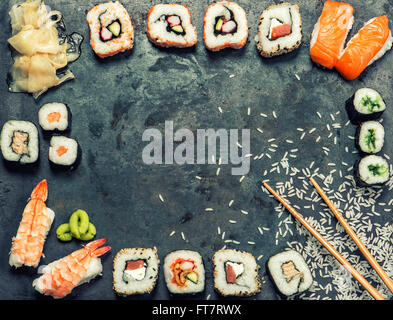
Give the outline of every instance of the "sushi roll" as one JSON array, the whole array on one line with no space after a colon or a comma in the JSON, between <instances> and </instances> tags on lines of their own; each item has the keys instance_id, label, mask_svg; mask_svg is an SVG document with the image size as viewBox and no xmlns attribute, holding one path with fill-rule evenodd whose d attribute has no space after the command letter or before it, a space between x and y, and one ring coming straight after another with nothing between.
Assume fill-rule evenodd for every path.
<instances>
[{"instance_id":1,"label":"sushi roll","mask_svg":"<svg viewBox=\"0 0 393 320\"><path fill-rule=\"evenodd\" d=\"M313 280L311 272L303 257L297 252L293 250L289 250L276 254L269 259L267 265L269 273L280 295L288 297L306 291L311 287Z\"/></svg>"},{"instance_id":2,"label":"sushi roll","mask_svg":"<svg viewBox=\"0 0 393 320\"><path fill-rule=\"evenodd\" d=\"M336 70L347 80L352 80L358 77L365 69L383 56L387 51L391 49L393 42L393 38L389 26L389 20L386 15L374 18L370 20L360 29L356 35L351 38L335 65Z\"/></svg>"},{"instance_id":3,"label":"sushi roll","mask_svg":"<svg viewBox=\"0 0 393 320\"><path fill-rule=\"evenodd\" d=\"M256 38L257 48L260 54L264 57L271 57L291 52L300 46L302 39L302 21L298 6L287 3L278 4L270 6L265 10L261 14L258 25L258 34Z\"/></svg>"},{"instance_id":4,"label":"sushi roll","mask_svg":"<svg viewBox=\"0 0 393 320\"><path fill-rule=\"evenodd\" d=\"M164 274L167 287L169 291L174 294L193 294L201 292L204 290L205 280L205 272L202 257L198 252L186 250L178 250L168 254L165 258L164 263Z\"/></svg>"},{"instance_id":5,"label":"sushi roll","mask_svg":"<svg viewBox=\"0 0 393 320\"><path fill-rule=\"evenodd\" d=\"M376 121L367 121L360 124L357 131L357 137L356 144L360 151L369 154L373 154L377 153L381 151L384 144L384 140L385 132L384 128L382 124Z\"/></svg>"},{"instance_id":6,"label":"sushi roll","mask_svg":"<svg viewBox=\"0 0 393 320\"><path fill-rule=\"evenodd\" d=\"M382 185L388 181L390 177L390 171L388 162L384 158L380 156L374 155L367 155L360 160L357 165L357 176L356 174L358 184L362 186Z\"/></svg>"},{"instance_id":7,"label":"sushi roll","mask_svg":"<svg viewBox=\"0 0 393 320\"><path fill-rule=\"evenodd\" d=\"M134 30L129 16L125 8L118 1L114 2L111 1L106 3L96 5L89 11L86 18L90 29L90 44L97 56L103 58L117 54L117 53L132 49L134 42Z\"/></svg>"},{"instance_id":8,"label":"sushi roll","mask_svg":"<svg viewBox=\"0 0 393 320\"><path fill-rule=\"evenodd\" d=\"M113 269L113 288L117 294L125 296L127 295L151 293L156 285L158 277L159 261L156 247L152 248L131 248L121 249L117 254L114 260Z\"/></svg>"},{"instance_id":9,"label":"sushi roll","mask_svg":"<svg viewBox=\"0 0 393 320\"><path fill-rule=\"evenodd\" d=\"M62 103L52 102L54 103L49 103L42 105L38 113L38 120L41 127L45 132L59 131L60 132L69 130L69 123L71 118L71 114L68 107Z\"/></svg>"},{"instance_id":10,"label":"sushi roll","mask_svg":"<svg viewBox=\"0 0 393 320\"><path fill-rule=\"evenodd\" d=\"M191 47L195 45L197 41L197 35L195 27L191 24L191 15L189 9L183 5L173 3L169 4L159 4L152 7L148 12L147 25L147 35L150 41L159 46L164 47Z\"/></svg>"},{"instance_id":11,"label":"sushi roll","mask_svg":"<svg viewBox=\"0 0 393 320\"><path fill-rule=\"evenodd\" d=\"M31 121L11 120L4 123L0 136L0 144L3 157L6 161L24 164L30 164L34 163L38 160L39 152L39 144L38 131L36 127Z\"/></svg>"},{"instance_id":12,"label":"sushi roll","mask_svg":"<svg viewBox=\"0 0 393 320\"><path fill-rule=\"evenodd\" d=\"M218 51L228 47L236 49L242 48L246 43L248 36L248 23L246 13L243 8L236 3L231 1L221 1L211 4L206 10L204 20L204 41L206 48L212 51Z\"/></svg>"},{"instance_id":13,"label":"sushi roll","mask_svg":"<svg viewBox=\"0 0 393 320\"><path fill-rule=\"evenodd\" d=\"M50 141L49 155L49 159L51 163L57 167L71 168L75 168L77 164L79 158L80 150L79 146L76 140L67 137L61 136L53 136Z\"/></svg>"},{"instance_id":14,"label":"sushi roll","mask_svg":"<svg viewBox=\"0 0 393 320\"><path fill-rule=\"evenodd\" d=\"M310 47L310 56L313 62L314 62L318 65L331 70L336 64L344 48L346 38L353 25L353 6L347 3L327 0L324 4L321 15L315 25L311 36Z\"/></svg>"},{"instance_id":15,"label":"sushi roll","mask_svg":"<svg viewBox=\"0 0 393 320\"><path fill-rule=\"evenodd\" d=\"M249 296L257 294L261 291L261 284L259 278L258 271L259 267L256 262L255 258L249 253L244 251L231 249L223 249L216 252L213 257L212 260L214 268L214 287L217 292L224 296Z\"/></svg>"},{"instance_id":16,"label":"sushi roll","mask_svg":"<svg viewBox=\"0 0 393 320\"><path fill-rule=\"evenodd\" d=\"M386 108L385 102L382 97L377 91L370 88L362 88L357 90L353 96L346 102L346 109L349 117L351 121L356 123L371 120L376 120L382 115Z\"/></svg>"}]
</instances>

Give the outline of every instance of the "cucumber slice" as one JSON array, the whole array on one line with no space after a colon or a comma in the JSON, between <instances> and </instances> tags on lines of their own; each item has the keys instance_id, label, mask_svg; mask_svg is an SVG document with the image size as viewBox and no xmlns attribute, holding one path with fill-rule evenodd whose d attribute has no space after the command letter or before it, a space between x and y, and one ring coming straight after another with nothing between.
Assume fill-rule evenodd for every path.
<instances>
[{"instance_id":1,"label":"cucumber slice","mask_svg":"<svg viewBox=\"0 0 393 320\"><path fill-rule=\"evenodd\" d=\"M119 36L121 28L120 23L116 21L114 22L107 27L110 32L115 36Z\"/></svg>"},{"instance_id":2,"label":"cucumber slice","mask_svg":"<svg viewBox=\"0 0 393 320\"><path fill-rule=\"evenodd\" d=\"M176 25L178 26L174 26L170 29L176 33L183 33L184 30L183 29L181 25Z\"/></svg>"},{"instance_id":3,"label":"cucumber slice","mask_svg":"<svg viewBox=\"0 0 393 320\"><path fill-rule=\"evenodd\" d=\"M218 32L220 32L223 24L224 22L225 21L221 18L219 18L215 26L215 30Z\"/></svg>"},{"instance_id":4,"label":"cucumber slice","mask_svg":"<svg viewBox=\"0 0 393 320\"><path fill-rule=\"evenodd\" d=\"M198 274L195 272L191 272L187 274L186 277L187 279L196 284L198 283Z\"/></svg>"}]
</instances>

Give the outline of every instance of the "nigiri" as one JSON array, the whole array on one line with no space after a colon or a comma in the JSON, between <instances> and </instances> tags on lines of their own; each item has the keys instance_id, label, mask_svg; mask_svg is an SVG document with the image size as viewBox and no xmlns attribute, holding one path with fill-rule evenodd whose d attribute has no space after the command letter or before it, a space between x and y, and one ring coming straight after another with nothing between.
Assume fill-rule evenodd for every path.
<instances>
[{"instance_id":1,"label":"nigiri","mask_svg":"<svg viewBox=\"0 0 393 320\"><path fill-rule=\"evenodd\" d=\"M108 246L99 247L105 243L107 239L103 238L90 242L84 247L64 257L49 264L42 269L43 275L33 281L33 287L42 294L51 296L55 298L62 298L71 293L72 290L76 287L91 280L102 273L102 264L99 257L109 251L112 247Z\"/></svg>"},{"instance_id":2,"label":"nigiri","mask_svg":"<svg viewBox=\"0 0 393 320\"><path fill-rule=\"evenodd\" d=\"M353 24L353 8L350 4L328 0L325 3L321 15L314 27L311 38L310 47L310 56L313 61L318 64L329 69L333 68L338 60L343 50L346 38Z\"/></svg>"},{"instance_id":3,"label":"nigiri","mask_svg":"<svg viewBox=\"0 0 393 320\"><path fill-rule=\"evenodd\" d=\"M43 254L43 248L47 233L48 233L55 216L55 213L50 209L46 207L45 202L47 198L48 191L46 179L44 179L35 187L31 194L30 200L24 210L20 224L16 235L12 240L12 245L9 260L9 264L17 268L23 265L27 266L36 267L38 266L40 259Z\"/></svg>"},{"instance_id":4,"label":"nigiri","mask_svg":"<svg viewBox=\"0 0 393 320\"><path fill-rule=\"evenodd\" d=\"M369 20L348 43L344 51L335 66L339 73L347 80L352 80L358 77L364 70L368 66L383 56L392 46L393 39L388 25L389 21L388 17L384 15Z\"/></svg>"}]
</instances>

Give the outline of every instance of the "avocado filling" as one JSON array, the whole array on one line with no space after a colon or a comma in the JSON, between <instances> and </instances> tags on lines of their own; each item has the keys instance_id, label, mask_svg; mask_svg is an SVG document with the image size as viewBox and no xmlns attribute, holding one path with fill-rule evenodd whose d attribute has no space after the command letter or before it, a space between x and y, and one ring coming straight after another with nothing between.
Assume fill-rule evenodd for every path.
<instances>
[{"instance_id":1,"label":"avocado filling","mask_svg":"<svg viewBox=\"0 0 393 320\"><path fill-rule=\"evenodd\" d=\"M159 20L163 21L165 20L167 24L167 32L172 32L178 35L182 35L184 36L186 34L184 29L182 25L182 21L180 17L181 16L175 15L162 15Z\"/></svg>"},{"instance_id":2,"label":"avocado filling","mask_svg":"<svg viewBox=\"0 0 393 320\"><path fill-rule=\"evenodd\" d=\"M216 36L226 34L232 34L236 32L237 30L237 24L234 19L233 12L227 8L225 6L224 8L223 15L219 16L216 17L214 25L214 33Z\"/></svg>"},{"instance_id":3,"label":"avocado filling","mask_svg":"<svg viewBox=\"0 0 393 320\"><path fill-rule=\"evenodd\" d=\"M116 20L112 22L107 26L102 26L100 33L100 36L101 40L105 42L111 40L120 36L121 32L121 25L119 20Z\"/></svg>"},{"instance_id":4,"label":"avocado filling","mask_svg":"<svg viewBox=\"0 0 393 320\"><path fill-rule=\"evenodd\" d=\"M188 259L179 258L171 264L170 268L173 275L172 282L173 283L180 287L184 287L187 286L187 280L192 282L193 283L197 284L199 279L199 274L195 271L196 267L194 260Z\"/></svg>"},{"instance_id":5,"label":"avocado filling","mask_svg":"<svg viewBox=\"0 0 393 320\"><path fill-rule=\"evenodd\" d=\"M368 169L370 173L374 176L381 176L385 174L388 170L384 165L374 164L376 165L368 165Z\"/></svg>"},{"instance_id":6,"label":"avocado filling","mask_svg":"<svg viewBox=\"0 0 393 320\"><path fill-rule=\"evenodd\" d=\"M371 151L375 150L376 146L376 130L374 129L369 129L368 132L365 137L365 142L369 150Z\"/></svg>"},{"instance_id":7,"label":"avocado filling","mask_svg":"<svg viewBox=\"0 0 393 320\"><path fill-rule=\"evenodd\" d=\"M378 97L374 100L369 97L370 96L365 96L361 101L361 106L370 113L372 113L376 111L381 108L381 104L380 102L381 98L379 97Z\"/></svg>"}]
</instances>

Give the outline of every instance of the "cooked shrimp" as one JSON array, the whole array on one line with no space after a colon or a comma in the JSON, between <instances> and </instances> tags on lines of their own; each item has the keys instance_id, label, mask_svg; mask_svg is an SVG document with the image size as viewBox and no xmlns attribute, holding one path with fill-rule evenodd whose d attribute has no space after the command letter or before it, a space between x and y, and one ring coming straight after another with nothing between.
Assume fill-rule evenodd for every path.
<instances>
[{"instance_id":1,"label":"cooked shrimp","mask_svg":"<svg viewBox=\"0 0 393 320\"><path fill-rule=\"evenodd\" d=\"M89 281L94 278L102 272L102 266L101 261L98 257L104 254L112 248L109 246L98 248L108 240L104 238L89 242L85 247L74 252L65 257L55 261L46 266L42 269L43 275L33 281L33 286L36 290L45 295L49 295L55 298L62 298L69 294L77 286Z\"/></svg>"},{"instance_id":2,"label":"cooked shrimp","mask_svg":"<svg viewBox=\"0 0 393 320\"><path fill-rule=\"evenodd\" d=\"M39 263L41 256L43 256L43 248L47 233L48 233L55 216L54 212L50 209L46 207L45 202L46 201L48 192L46 179L43 179L33 190L29 201L24 210L20 224L16 235L12 240L12 244L9 261L10 266L19 267L23 265L28 266L37 267Z\"/></svg>"}]
</instances>

